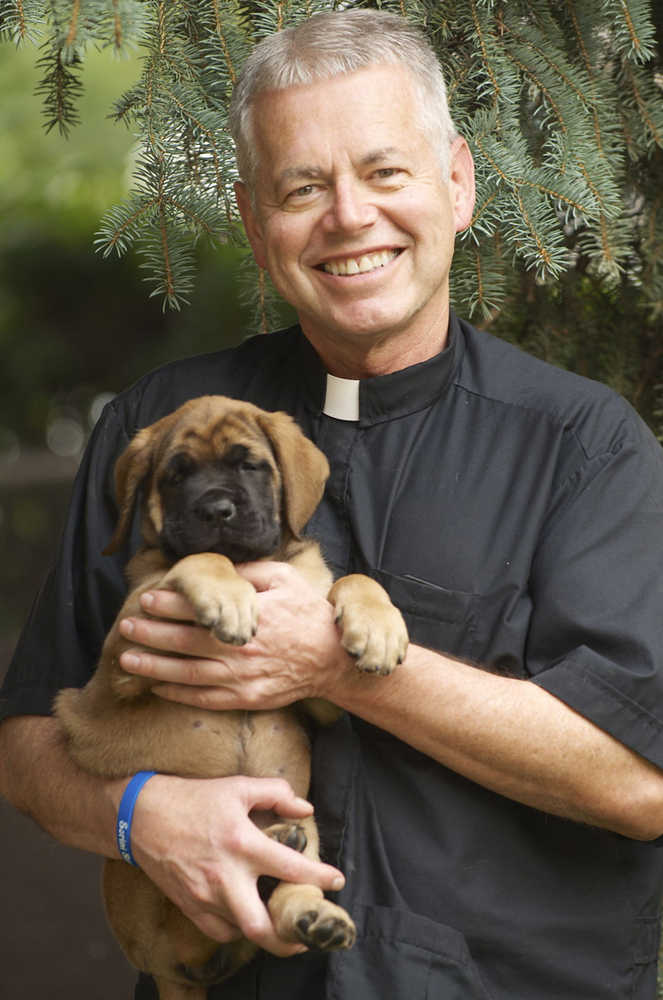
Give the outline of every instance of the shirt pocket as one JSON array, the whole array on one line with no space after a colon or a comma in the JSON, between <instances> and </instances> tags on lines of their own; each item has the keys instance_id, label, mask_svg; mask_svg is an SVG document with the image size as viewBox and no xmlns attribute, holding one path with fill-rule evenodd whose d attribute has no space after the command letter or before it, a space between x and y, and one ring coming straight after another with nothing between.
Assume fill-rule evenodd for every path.
<instances>
[{"instance_id":1,"label":"shirt pocket","mask_svg":"<svg viewBox=\"0 0 663 1000\"><path fill-rule=\"evenodd\" d=\"M375 577L386 590L394 604L401 610L407 626L410 639L413 643L466 660L476 661L481 642L479 631L480 616L479 612L480 596L473 593L450 590L436 584L408 575L400 576L380 570L375 572Z\"/></svg>"},{"instance_id":2,"label":"shirt pocket","mask_svg":"<svg viewBox=\"0 0 663 1000\"><path fill-rule=\"evenodd\" d=\"M465 938L459 931L408 911L399 909L356 904L351 907L358 931L357 942L351 951L331 955L327 1000L383 1000L387 997L418 1000L492 1000L472 958Z\"/></svg>"}]
</instances>

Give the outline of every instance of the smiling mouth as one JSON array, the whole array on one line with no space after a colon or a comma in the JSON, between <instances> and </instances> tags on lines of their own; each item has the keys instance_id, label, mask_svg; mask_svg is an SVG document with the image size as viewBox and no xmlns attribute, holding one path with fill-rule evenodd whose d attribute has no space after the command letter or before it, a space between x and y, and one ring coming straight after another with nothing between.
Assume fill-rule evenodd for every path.
<instances>
[{"instance_id":1,"label":"smiling mouth","mask_svg":"<svg viewBox=\"0 0 663 1000\"><path fill-rule=\"evenodd\" d=\"M366 273L384 267L397 257L403 250L397 248L330 261L318 265L318 269L334 276L349 276Z\"/></svg>"}]
</instances>

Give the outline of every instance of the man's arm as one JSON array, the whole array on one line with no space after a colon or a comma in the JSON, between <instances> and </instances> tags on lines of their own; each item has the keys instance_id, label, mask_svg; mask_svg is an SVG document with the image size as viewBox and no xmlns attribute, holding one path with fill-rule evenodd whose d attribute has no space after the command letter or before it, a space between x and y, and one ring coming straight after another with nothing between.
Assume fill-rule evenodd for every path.
<instances>
[{"instance_id":1,"label":"man's arm","mask_svg":"<svg viewBox=\"0 0 663 1000\"><path fill-rule=\"evenodd\" d=\"M323 697L396 736L454 770L492 790L533 807L580 822L603 827L636 839L653 839L663 833L663 775L659 769L532 682L493 674L412 645L405 661L389 678L359 676L349 656L341 649L330 605L319 600L293 568L273 563L259 563L242 569L261 593L259 629L255 641L240 649L222 646L204 630L184 624L135 618L125 630L138 644L190 656L187 661L136 648L137 659L122 658L126 668L158 678L164 683L155 689L163 696L210 708L225 709L274 707L309 697ZM189 615L186 603L174 593L157 592L149 608L152 615L184 619Z\"/></svg>"},{"instance_id":2,"label":"man's arm","mask_svg":"<svg viewBox=\"0 0 663 1000\"><path fill-rule=\"evenodd\" d=\"M576 821L608 829L631 838L646 840L663 835L663 775L659 769L532 682L495 675L414 646L402 667L382 685L379 679L354 676L337 690L336 698L347 710L384 729L457 772L494 791L535 808Z\"/></svg>"},{"instance_id":3,"label":"man's arm","mask_svg":"<svg viewBox=\"0 0 663 1000\"><path fill-rule=\"evenodd\" d=\"M310 860L265 836L248 817L252 809L272 809L284 817L297 818L311 814L311 805L296 797L285 781L237 777L197 781L158 774L145 784L137 801L132 829L132 850L140 866L203 932L222 942L238 937L240 932L276 955L289 955L304 949L297 945L286 945L275 936L269 915L257 892L256 880L262 873L293 882L310 882L328 890L340 888L344 880L336 869ZM0 727L0 793L64 844L119 859L115 838L116 814L127 780L103 780L83 772L68 756L58 723L54 718L30 716L7 719Z\"/></svg>"},{"instance_id":4,"label":"man's arm","mask_svg":"<svg viewBox=\"0 0 663 1000\"><path fill-rule=\"evenodd\" d=\"M63 738L58 724L54 718L37 716L24 716L6 719L0 726L0 793L18 809L34 818L40 826L62 843L109 857L119 857L114 840L115 817L126 781L102 782L80 770L65 751Z\"/></svg>"}]
</instances>

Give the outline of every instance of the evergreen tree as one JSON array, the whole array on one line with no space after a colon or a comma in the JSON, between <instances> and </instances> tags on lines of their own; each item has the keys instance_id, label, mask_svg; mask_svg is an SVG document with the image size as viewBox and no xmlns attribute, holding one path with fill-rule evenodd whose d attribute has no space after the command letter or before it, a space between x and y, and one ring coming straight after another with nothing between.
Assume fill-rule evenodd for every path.
<instances>
[{"instance_id":1,"label":"evergreen tree","mask_svg":"<svg viewBox=\"0 0 663 1000\"><path fill-rule=\"evenodd\" d=\"M231 189L236 176L233 147L226 128L229 94L246 55L260 38L321 10L371 5L393 10L423 27L439 55L448 84L452 116L471 146L477 169L477 204L471 226L458 240L451 293L460 311L564 365L582 367L582 354L602 356L602 375L638 403L649 420L663 433L663 354L659 327L663 310L663 78L656 44L663 32L663 13L647 0L388 0L369 3L335 0L0 0L0 34L9 41L39 43L46 127L66 133L75 124L85 53L90 45L112 46L118 52L137 45L143 54L143 74L134 88L118 98L112 115L137 133L141 148L131 198L108 211L101 224L97 246L106 255L138 247L155 294L173 308L192 295L196 239L243 242ZM270 326L269 284L261 274L253 282L262 329ZM622 343L607 343L601 332L607 305L623 318ZM587 328L573 329L573 314L583 311Z\"/></svg>"}]
</instances>

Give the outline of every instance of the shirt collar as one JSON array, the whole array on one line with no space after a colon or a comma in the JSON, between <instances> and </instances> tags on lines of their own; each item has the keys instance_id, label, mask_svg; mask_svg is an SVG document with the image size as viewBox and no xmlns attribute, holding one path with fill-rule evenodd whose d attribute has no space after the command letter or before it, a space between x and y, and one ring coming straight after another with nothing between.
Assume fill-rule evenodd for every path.
<instances>
[{"instance_id":1,"label":"shirt collar","mask_svg":"<svg viewBox=\"0 0 663 1000\"><path fill-rule=\"evenodd\" d=\"M359 380L336 379L328 375L320 358L300 330L297 349L296 366L299 383L304 389L309 407L318 415L325 412L336 419L353 420L361 426L368 426L407 415L427 407L448 388L457 369L462 347L462 334L457 317L450 311L448 335L444 349L433 358L390 374Z\"/></svg>"}]
</instances>

